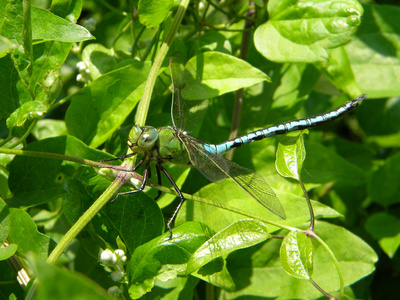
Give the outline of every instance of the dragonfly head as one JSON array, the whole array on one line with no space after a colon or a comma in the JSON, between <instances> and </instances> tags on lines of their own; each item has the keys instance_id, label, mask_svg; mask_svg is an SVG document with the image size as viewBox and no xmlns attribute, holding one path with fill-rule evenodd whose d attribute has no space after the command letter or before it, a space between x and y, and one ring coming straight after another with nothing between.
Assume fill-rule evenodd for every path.
<instances>
[{"instance_id":1,"label":"dragonfly head","mask_svg":"<svg viewBox=\"0 0 400 300\"><path fill-rule=\"evenodd\" d=\"M157 141L159 137L158 131L153 127L148 126L141 127L134 125L129 134L128 145L133 152L137 153L141 152L145 152L152 149Z\"/></svg>"}]
</instances>

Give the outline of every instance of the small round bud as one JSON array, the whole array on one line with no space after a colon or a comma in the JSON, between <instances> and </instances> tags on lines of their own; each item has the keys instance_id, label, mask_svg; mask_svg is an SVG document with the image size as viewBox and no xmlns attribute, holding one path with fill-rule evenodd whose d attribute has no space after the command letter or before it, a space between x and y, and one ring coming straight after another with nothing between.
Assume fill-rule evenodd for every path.
<instances>
[{"instance_id":1,"label":"small round bud","mask_svg":"<svg viewBox=\"0 0 400 300\"><path fill-rule=\"evenodd\" d=\"M82 71L86 69L86 66L84 62L83 61L79 61L76 65L79 71Z\"/></svg>"},{"instance_id":2,"label":"small round bud","mask_svg":"<svg viewBox=\"0 0 400 300\"><path fill-rule=\"evenodd\" d=\"M80 74L79 73L76 77L76 81L79 82L83 82L86 80L84 80L82 75Z\"/></svg>"},{"instance_id":3,"label":"small round bud","mask_svg":"<svg viewBox=\"0 0 400 300\"><path fill-rule=\"evenodd\" d=\"M111 286L113 287L110 287L107 291L109 295L116 296L122 295L122 291L118 288L120 287L115 286Z\"/></svg>"},{"instance_id":4,"label":"small round bud","mask_svg":"<svg viewBox=\"0 0 400 300\"><path fill-rule=\"evenodd\" d=\"M120 281L124 276L124 275L125 274L120 271L115 271L111 273L111 279L116 282Z\"/></svg>"},{"instance_id":5,"label":"small round bud","mask_svg":"<svg viewBox=\"0 0 400 300\"><path fill-rule=\"evenodd\" d=\"M118 249L114 251L114 253L118 258L123 259L121 258L125 256L125 253L122 249Z\"/></svg>"},{"instance_id":6,"label":"small round bud","mask_svg":"<svg viewBox=\"0 0 400 300\"><path fill-rule=\"evenodd\" d=\"M115 254L110 250L107 249L102 252L100 256L100 263L102 263L104 265L111 266L116 264L117 262L117 258Z\"/></svg>"}]
</instances>

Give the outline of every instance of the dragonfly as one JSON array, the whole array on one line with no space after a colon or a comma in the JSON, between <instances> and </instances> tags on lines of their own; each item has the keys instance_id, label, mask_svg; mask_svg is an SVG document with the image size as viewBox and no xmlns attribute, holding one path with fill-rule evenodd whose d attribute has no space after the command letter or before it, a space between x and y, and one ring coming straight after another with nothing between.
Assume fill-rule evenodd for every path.
<instances>
[{"instance_id":1,"label":"dragonfly","mask_svg":"<svg viewBox=\"0 0 400 300\"><path fill-rule=\"evenodd\" d=\"M161 185L161 173L163 173L172 185L180 200L178 205L173 214L166 224L171 238L172 234L171 225L183 204L185 198L173 179L163 165L167 163L191 165L210 181L218 183L229 177L249 195L274 214L286 220L285 210L274 192L261 175L234 162L226 159L223 154L230 150L240 147L246 144L276 135L280 135L312 127L332 121L355 109L367 96L364 94L331 111L305 118L286 122L262 129L257 130L224 142L220 144L213 144L202 141L192 136L185 127L189 124L189 117L194 115L193 111L200 107L192 104L200 101L188 100L192 95L201 94L206 91L197 85L195 80L185 79L187 70L181 63L177 63L171 57L170 65L173 93L171 111L173 125L159 128L148 126L141 127L134 125L130 132L128 139L128 146L133 152L118 159L124 158L138 154L142 155L141 160L132 170L113 168L117 170L135 172L140 166L145 165L141 186L135 190L123 193L119 193L115 199L120 196L143 191L151 174L151 163L155 164L159 184ZM201 100L205 95L198 95Z\"/></svg>"}]
</instances>

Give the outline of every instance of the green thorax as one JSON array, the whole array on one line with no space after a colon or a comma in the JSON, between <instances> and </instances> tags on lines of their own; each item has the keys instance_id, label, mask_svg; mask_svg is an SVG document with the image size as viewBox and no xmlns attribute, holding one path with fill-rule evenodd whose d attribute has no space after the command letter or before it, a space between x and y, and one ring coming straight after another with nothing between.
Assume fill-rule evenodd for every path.
<instances>
[{"instance_id":1,"label":"green thorax","mask_svg":"<svg viewBox=\"0 0 400 300\"><path fill-rule=\"evenodd\" d=\"M129 134L128 145L134 153L140 153L147 157L147 159L155 161L158 163L170 162L176 164L189 164L186 148L185 147L178 137L178 133L174 128L169 126L156 129L156 128L148 126L142 127L134 126Z\"/></svg>"}]
</instances>

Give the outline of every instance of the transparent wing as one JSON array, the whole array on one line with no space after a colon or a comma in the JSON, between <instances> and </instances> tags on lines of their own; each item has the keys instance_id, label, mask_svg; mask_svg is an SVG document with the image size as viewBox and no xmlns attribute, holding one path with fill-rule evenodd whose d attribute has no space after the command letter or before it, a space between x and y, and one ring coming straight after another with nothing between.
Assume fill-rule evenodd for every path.
<instances>
[{"instance_id":1,"label":"transparent wing","mask_svg":"<svg viewBox=\"0 0 400 300\"><path fill-rule=\"evenodd\" d=\"M173 125L184 130L190 131L194 129L206 111L208 103L207 94L208 94L194 68L189 64L185 67L183 58L176 54L170 58L170 62L171 78L173 86L173 99L171 109L171 114Z\"/></svg>"},{"instance_id":2,"label":"transparent wing","mask_svg":"<svg viewBox=\"0 0 400 300\"><path fill-rule=\"evenodd\" d=\"M284 220L286 217L284 209L279 200L270 186L266 182L262 176L255 172L226 159L223 156L210 153L205 150L200 141L191 136L181 134L180 137L186 148L189 154L189 158L191 162L205 177L211 181L216 182L220 181L228 177L234 180L237 184L262 205Z\"/></svg>"}]
</instances>

